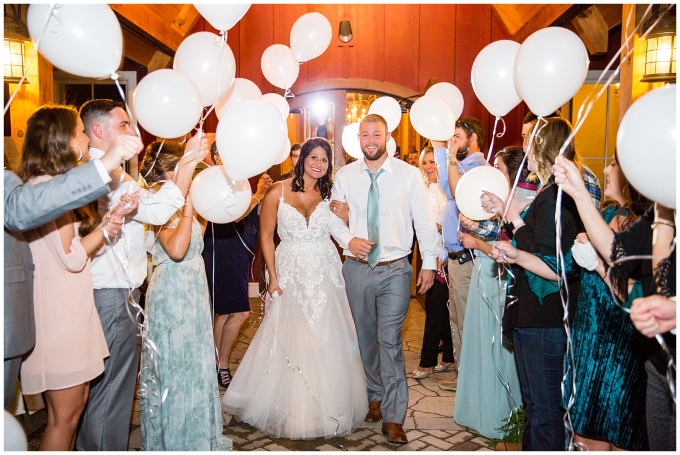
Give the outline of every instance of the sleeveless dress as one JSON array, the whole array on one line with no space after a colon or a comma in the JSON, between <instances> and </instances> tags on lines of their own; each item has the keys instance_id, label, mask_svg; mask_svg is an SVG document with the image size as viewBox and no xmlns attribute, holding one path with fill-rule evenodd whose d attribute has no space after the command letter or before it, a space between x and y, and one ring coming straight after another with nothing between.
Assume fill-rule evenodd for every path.
<instances>
[{"instance_id":1,"label":"sleeveless dress","mask_svg":"<svg viewBox=\"0 0 680 455\"><path fill-rule=\"evenodd\" d=\"M35 268L33 291L36 339L35 346L21 364L22 393L35 394L50 390L61 390L85 383L99 376L104 370L104 358L108 357L109 353L99 317L94 302L91 267L91 261L81 243L77 222L72 225L75 233L69 253L65 253L55 220L27 232L25 237L29 244ZM40 176L32 179L28 184L35 184L50 180L52 176Z\"/></svg>"},{"instance_id":2,"label":"sleeveless dress","mask_svg":"<svg viewBox=\"0 0 680 455\"><path fill-rule=\"evenodd\" d=\"M237 370L222 402L224 411L272 436L294 439L309 439L350 434L363 420L367 411L367 392L356 332L345 291L340 259L329 233L330 209L328 200L321 201L309 218L309 225L301 213L285 202L282 194L277 211L277 231L281 241L275 252L275 265L282 295L266 299L266 315Z\"/></svg>"},{"instance_id":3,"label":"sleeveless dress","mask_svg":"<svg viewBox=\"0 0 680 455\"><path fill-rule=\"evenodd\" d=\"M572 329L574 352L576 392L573 405L570 410L571 421L575 432L587 438L608 441L625 450L647 450L647 439L645 419L645 393L647 378L644 366L645 356L634 336L636 330L628 315L616 306L606 283L596 273L583 269L577 311ZM642 286L637 282L624 305L629 308L634 298L642 297ZM609 206L603 210L603 219L609 223L617 213L619 207ZM572 392L570 371L563 396L563 406L567 406ZM568 371L572 365L567 361Z\"/></svg>"},{"instance_id":4,"label":"sleeveless dress","mask_svg":"<svg viewBox=\"0 0 680 455\"><path fill-rule=\"evenodd\" d=\"M497 276L497 263L481 251L475 250L476 257L470 284L465 317L465 331L463 337L454 413L455 423L474 429L486 438L502 438L503 432L499 429L503 424L502 419L506 418L523 404L514 354L508 345L508 340L502 336L501 327L506 298L505 289L506 277L499 283Z\"/></svg>"},{"instance_id":5,"label":"sleeveless dress","mask_svg":"<svg viewBox=\"0 0 680 455\"><path fill-rule=\"evenodd\" d=\"M194 218L192 226L190 245L184 258L177 262L170 258L157 239L149 250L153 257L154 270L151 277L146 298L146 312L149 322L148 338L157 346L160 356L155 356L159 373L153 377L151 373L154 360L147 349L143 348L141 360L141 382L149 386L151 392L162 397L167 388L167 395L164 402L143 397L141 401L141 446L143 450L190 451L231 450L232 441L222 434L223 429L216 378L209 293L202 254L203 242L200 223ZM176 214L169 224L170 228L177 226L180 217ZM153 235L153 230L149 230L146 236Z\"/></svg>"}]
</instances>

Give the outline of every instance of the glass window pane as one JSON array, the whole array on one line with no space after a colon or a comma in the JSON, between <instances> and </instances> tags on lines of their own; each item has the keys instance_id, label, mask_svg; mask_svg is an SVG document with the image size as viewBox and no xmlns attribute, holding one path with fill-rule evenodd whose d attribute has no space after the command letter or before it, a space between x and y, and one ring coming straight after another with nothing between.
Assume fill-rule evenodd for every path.
<instances>
[{"instance_id":1,"label":"glass window pane","mask_svg":"<svg viewBox=\"0 0 680 455\"><path fill-rule=\"evenodd\" d=\"M84 103L92 98L92 84L65 84L65 98L64 102L69 105L73 105L77 108L80 108Z\"/></svg>"},{"instance_id":2,"label":"glass window pane","mask_svg":"<svg viewBox=\"0 0 680 455\"><path fill-rule=\"evenodd\" d=\"M94 84L94 93L95 99L111 99L115 101L123 101L118 91L117 87L113 84ZM123 93L125 93L125 84L121 83L121 86L123 90Z\"/></svg>"},{"instance_id":3,"label":"glass window pane","mask_svg":"<svg viewBox=\"0 0 680 455\"><path fill-rule=\"evenodd\" d=\"M22 52L22 47L23 47L21 43L11 41L11 52L14 54L21 54Z\"/></svg>"},{"instance_id":4,"label":"glass window pane","mask_svg":"<svg viewBox=\"0 0 680 455\"><path fill-rule=\"evenodd\" d=\"M668 61L658 61L656 67L656 72L665 74L670 72L670 62Z\"/></svg>"},{"instance_id":5,"label":"glass window pane","mask_svg":"<svg viewBox=\"0 0 680 455\"><path fill-rule=\"evenodd\" d=\"M657 48L657 38L649 38L647 41L647 51L654 50Z\"/></svg>"}]
</instances>

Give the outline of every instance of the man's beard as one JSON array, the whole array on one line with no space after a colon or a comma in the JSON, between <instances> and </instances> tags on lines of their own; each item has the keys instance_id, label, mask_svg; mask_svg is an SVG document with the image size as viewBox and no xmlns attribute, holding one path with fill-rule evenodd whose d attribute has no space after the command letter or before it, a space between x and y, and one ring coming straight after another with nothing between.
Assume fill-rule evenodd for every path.
<instances>
[{"instance_id":1,"label":"man's beard","mask_svg":"<svg viewBox=\"0 0 680 455\"><path fill-rule=\"evenodd\" d=\"M460 161L464 160L468 156L470 149L469 143L465 148L459 148L456 153L456 158L459 162Z\"/></svg>"},{"instance_id":2,"label":"man's beard","mask_svg":"<svg viewBox=\"0 0 680 455\"><path fill-rule=\"evenodd\" d=\"M380 147L378 147L374 155L370 155L362 146L361 148L362 152L366 160L373 161L379 160L386 152L386 144L384 144Z\"/></svg>"}]
</instances>

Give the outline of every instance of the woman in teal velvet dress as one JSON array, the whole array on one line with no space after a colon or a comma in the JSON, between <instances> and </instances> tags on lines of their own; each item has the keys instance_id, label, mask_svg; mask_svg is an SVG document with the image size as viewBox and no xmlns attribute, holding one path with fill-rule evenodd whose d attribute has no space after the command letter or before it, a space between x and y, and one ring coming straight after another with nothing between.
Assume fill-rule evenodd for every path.
<instances>
[{"instance_id":1,"label":"woman in teal velvet dress","mask_svg":"<svg viewBox=\"0 0 680 455\"><path fill-rule=\"evenodd\" d=\"M494 241L488 242L469 234L461 233L461 242L465 248L475 249L474 267L468 295L463 339L454 412L455 422L475 430L486 438L502 438L503 432L497 429L502 426L502 421L523 404L514 354L508 341L501 333L501 322L506 301L505 287L507 278L504 274L499 282L497 263L489 257ZM522 147L507 147L496 154L495 167L502 171L511 186L514 181L524 156ZM461 215L461 225L475 229L477 224Z\"/></svg>"},{"instance_id":2,"label":"woman in teal velvet dress","mask_svg":"<svg viewBox=\"0 0 680 455\"><path fill-rule=\"evenodd\" d=\"M637 346L634 337L635 329L628 315L613 302L609 288L603 279L606 274L602 259L598 257L598 265L594 271L582 270L577 312L572 329L575 369L575 391L573 404L569 410L577 444L583 444L590 450L608 450L617 448L628 450L647 450L647 439L645 420L645 402L646 376L644 367L645 357ZM604 195L615 202L604 207L601 215L614 231L620 231L637 219L651 203L629 186L614 157L604 172L606 181ZM562 406L568 406L572 392L572 374L568 372ZM642 297L642 287L637 281L629 293L626 306L630 307L633 298ZM587 235L582 232L577 239L582 243L588 242Z\"/></svg>"},{"instance_id":3,"label":"woman in teal velvet dress","mask_svg":"<svg viewBox=\"0 0 680 455\"><path fill-rule=\"evenodd\" d=\"M147 248L152 255L154 267L146 297L146 312L149 326L148 337L159 350L154 354L147 346L142 350L141 377L142 389L146 392L141 401L142 450L193 451L227 450L231 448L231 440L222 434L222 423L219 394L215 376L214 346L208 286L204 264L201 256L205 223L199 223L188 196L186 206L175 214L165 226L157 226L147 232ZM172 178L175 166L183 154L182 146L166 141L158 154L159 141L149 146L142 168L142 175L146 175L146 181L152 186L159 181Z\"/></svg>"}]
</instances>

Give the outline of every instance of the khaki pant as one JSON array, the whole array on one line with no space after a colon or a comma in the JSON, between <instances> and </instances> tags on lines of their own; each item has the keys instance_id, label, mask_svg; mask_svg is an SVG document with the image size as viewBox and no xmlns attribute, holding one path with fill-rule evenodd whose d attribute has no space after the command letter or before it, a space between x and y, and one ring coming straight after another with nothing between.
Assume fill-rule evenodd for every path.
<instances>
[{"instance_id":1,"label":"khaki pant","mask_svg":"<svg viewBox=\"0 0 680 455\"><path fill-rule=\"evenodd\" d=\"M465 311L473 268L473 261L469 261L463 264L459 264L458 260L449 259L448 264L449 309L450 324L452 333L453 351L456 367L459 368L460 364L460 356L462 344Z\"/></svg>"}]
</instances>

